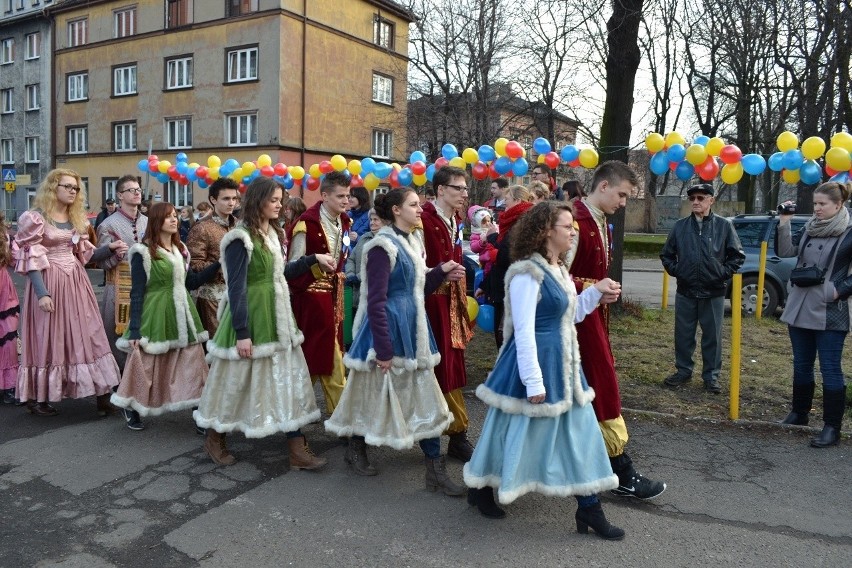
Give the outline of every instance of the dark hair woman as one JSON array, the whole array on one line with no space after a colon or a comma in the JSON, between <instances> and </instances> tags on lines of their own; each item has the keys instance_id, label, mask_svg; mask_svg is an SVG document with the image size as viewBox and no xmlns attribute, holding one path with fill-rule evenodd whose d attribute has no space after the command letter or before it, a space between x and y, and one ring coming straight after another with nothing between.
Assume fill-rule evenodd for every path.
<instances>
[{"instance_id":1,"label":"dark hair woman","mask_svg":"<svg viewBox=\"0 0 852 568\"><path fill-rule=\"evenodd\" d=\"M350 239L354 246L359 236L369 231L369 212L371 208L369 193L364 187L352 187L350 197L350 208L348 212L351 221L350 232Z\"/></svg>"}]
</instances>

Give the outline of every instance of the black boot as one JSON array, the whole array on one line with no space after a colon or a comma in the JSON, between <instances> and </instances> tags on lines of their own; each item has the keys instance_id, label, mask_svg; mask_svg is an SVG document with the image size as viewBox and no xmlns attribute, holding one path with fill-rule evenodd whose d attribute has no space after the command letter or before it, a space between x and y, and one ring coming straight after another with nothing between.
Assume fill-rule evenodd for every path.
<instances>
[{"instance_id":1,"label":"black boot","mask_svg":"<svg viewBox=\"0 0 852 568\"><path fill-rule=\"evenodd\" d=\"M470 506L476 506L482 515L489 518L497 519L504 518L506 514L504 510L497 505L494 499L493 489L489 486L481 489L472 488L468 488L467 501Z\"/></svg>"},{"instance_id":2,"label":"black boot","mask_svg":"<svg viewBox=\"0 0 852 568\"><path fill-rule=\"evenodd\" d=\"M584 534L588 534L588 529L590 526L599 537L609 540L621 540L625 535L625 531L609 523L606 518L599 501L593 505L589 507L578 507L575 517L578 533Z\"/></svg>"},{"instance_id":3,"label":"black boot","mask_svg":"<svg viewBox=\"0 0 852 568\"><path fill-rule=\"evenodd\" d=\"M803 384L793 384L793 393L791 411L780 424L795 425L807 425L809 421L809 414L812 404L815 384L814 382Z\"/></svg>"},{"instance_id":4,"label":"black boot","mask_svg":"<svg viewBox=\"0 0 852 568\"><path fill-rule=\"evenodd\" d=\"M838 390L824 390L823 396L824 418L825 425L821 433L810 441L810 446L818 448L823 448L838 444L840 437L840 432L842 424L843 413L845 409L846 401L846 386Z\"/></svg>"},{"instance_id":5,"label":"black boot","mask_svg":"<svg viewBox=\"0 0 852 568\"><path fill-rule=\"evenodd\" d=\"M470 461L474 449L467 437L467 431L449 435L449 442L447 450L447 456L455 458L465 463Z\"/></svg>"}]
</instances>

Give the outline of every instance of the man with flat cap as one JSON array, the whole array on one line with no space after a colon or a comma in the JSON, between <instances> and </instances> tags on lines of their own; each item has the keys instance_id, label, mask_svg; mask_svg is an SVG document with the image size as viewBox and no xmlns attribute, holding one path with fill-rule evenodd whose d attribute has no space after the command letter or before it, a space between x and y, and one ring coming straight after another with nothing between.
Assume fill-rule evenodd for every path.
<instances>
[{"instance_id":1,"label":"man with flat cap","mask_svg":"<svg viewBox=\"0 0 852 568\"><path fill-rule=\"evenodd\" d=\"M676 372L664 380L664 386L677 388L691 380L694 366L693 355L696 345L696 327L701 326L702 377L705 391L715 394L722 392L719 380L722 358L722 326L727 283L743 264L745 257L740 241L730 221L710 212L714 201L714 189L710 183L702 183L689 188L687 192L692 214L677 221L669 235L660 255L665 270L677 280L674 339Z\"/></svg>"}]
</instances>

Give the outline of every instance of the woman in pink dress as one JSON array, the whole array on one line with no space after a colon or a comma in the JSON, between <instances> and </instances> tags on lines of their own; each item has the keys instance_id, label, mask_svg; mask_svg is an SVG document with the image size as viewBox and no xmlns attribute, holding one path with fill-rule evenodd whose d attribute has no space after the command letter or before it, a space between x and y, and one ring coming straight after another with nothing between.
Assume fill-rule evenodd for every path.
<instances>
[{"instance_id":1,"label":"woman in pink dress","mask_svg":"<svg viewBox=\"0 0 852 568\"><path fill-rule=\"evenodd\" d=\"M58 412L49 402L58 402L65 398L81 398L96 395L98 413L103 417L115 410L108 401L113 389L119 382L120 374L105 333L97 302L84 266L91 260L98 261L127 252L127 245L119 239L96 250L89 240L85 207L85 189L79 174L71 170L57 169L51 171L40 185L34 200L33 209L22 214L18 221L18 230L12 247L17 272L28 275L21 329L22 355L17 377L17 396L36 416L53 416Z\"/></svg>"},{"instance_id":2,"label":"woman in pink dress","mask_svg":"<svg viewBox=\"0 0 852 568\"><path fill-rule=\"evenodd\" d=\"M7 269L11 262L8 234L4 215L0 211L0 387L3 403L10 404L15 403L15 390L18 367L17 333L19 318L19 302L16 290Z\"/></svg>"}]
</instances>

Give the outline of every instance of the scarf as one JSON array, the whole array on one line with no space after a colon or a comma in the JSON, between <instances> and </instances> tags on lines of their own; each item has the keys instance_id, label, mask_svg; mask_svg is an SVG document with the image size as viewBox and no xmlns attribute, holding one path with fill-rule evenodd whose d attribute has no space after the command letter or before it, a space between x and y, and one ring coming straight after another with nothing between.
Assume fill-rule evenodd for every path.
<instances>
[{"instance_id":1,"label":"scarf","mask_svg":"<svg viewBox=\"0 0 852 568\"><path fill-rule=\"evenodd\" d=\"M523 214L533 207L533 204L529 202L520 202L503 212L500 216L500 231L497 239L498 245L510 231L513 226Z\"/></svg>"},{"instance_id":2,"label":"scarf","mask_svg":"<svg viewBox=\"0 0 852 568\"><path fill-rule=\"evenodd\" d=\"M823 238L840 236L847 228L850 224L850 218L849 211L844 205L836 215L828 219L824 219L820 220L813 217L806 222L805 227L807 235L812 238Z\"/></svg>"}]
</instances>

